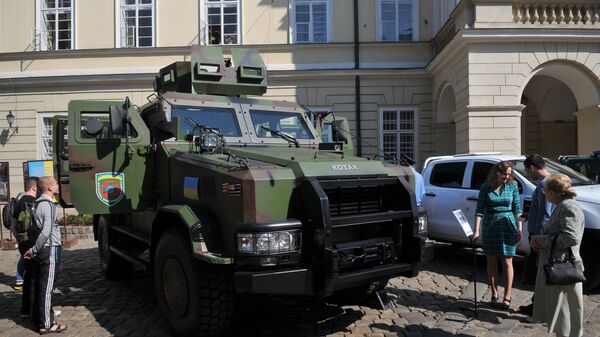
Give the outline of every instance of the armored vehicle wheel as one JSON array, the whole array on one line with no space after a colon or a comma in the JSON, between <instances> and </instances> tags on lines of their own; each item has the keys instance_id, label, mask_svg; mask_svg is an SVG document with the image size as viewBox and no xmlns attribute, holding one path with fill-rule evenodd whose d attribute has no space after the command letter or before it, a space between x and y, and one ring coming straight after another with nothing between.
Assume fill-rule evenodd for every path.
<instances>
[{"instance_id":1,"label":"armored vehicle wheel","mask_svg":"<svg viewBox=\"0 0 600 337\"><path fill-rule=\"evenodd\" d=\"M98 222L98 241L99 255L101 267L104 274L108 279L121 279L129 275L132 267L130 263L110 250L110 246L113 242L114 236L110 232L108 220L105 216L100 216Z\"/></svg>"},{"instance_id":2,"label":"armored vehicle wheel","mask_svg":"<svg viewBox=\"0 0 600 337\"><path fill-rule=\"evenodd\" d=\"M234 291L231 271L226 268L222 268L199 261L193 258L189 239L180 231L173 229L164 233L157 244L154 261L154 279L157 299L172 332L179 336L219 336L227 329L232 318L234 306Z\"/></svg>"}]
</instances>

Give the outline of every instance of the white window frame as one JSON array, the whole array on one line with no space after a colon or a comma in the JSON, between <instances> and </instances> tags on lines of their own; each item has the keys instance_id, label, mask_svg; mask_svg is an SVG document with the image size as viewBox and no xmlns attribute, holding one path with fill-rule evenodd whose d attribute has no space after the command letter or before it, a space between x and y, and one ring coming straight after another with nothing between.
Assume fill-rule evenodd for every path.
<instances>
[{"instance_id":1,"label":"white window frame","mask_svg":"<svg viewBox=\"0 0 600 337\"><path fill-rule=\"evenodd\" d=\"M52 160L52 152L49 156L44 145L44 139L50 139L51 148L52 150L52 141L53 137L52 130L52 118L55 116L67 116L67 111L63 112L40 112L37 114L38 118L39 131L40 139L39 138L40 159L45 160ZM50 134L45 136L45 129L44 120L46 119L50 120Z\"/></svg>"},{"instance_id":2,"label":"white window frame","mask_svg":"<svg viewBox=\"0 0 600 337\"><path fill-rule=\"evenodd\" d=\"M223 14L222 8L224 4L237 4L237 30L238 40L236 44L226 44L229 45L239 45L243 44L242 21L242 8L243 0L235 0L225 1L227 0L214 1L200 0L200 6L202 14L201 29L201 34L204 35L200 38L205 42L206 45L224 45L223 43L219 44L212 44L209 42L209 38L208 7L217 7L218 4L221 8L221 17ZM221 33L223 38L224 31L223 29ZM223 25L223 20L221 20L221 25Z\"/></svg>"},{"instance_id":3,"label":"white window frame","mask_svg":"<svg viewBox=\"0 0 600 337\"><path fill-rule=\"evenodd\" d=\"M384 134L397 134L396 145L396 156L399 161L401 155L399 143L401 134L413 134L413 152L412 159L419 163L419 157L418 116L418 109L415 107L383 107L379 109L379 143L380 147L379 153L383 162L384 158ZM400 113L409 111L413 113L413 130L400 130L399 124L400 122ZM397 113L396 130L384 130L384 112L391 112L389 111ZM406 155L410 156L412 155L408 154Z\"/></svg>"},{"instance_id":4,"label":"white window frame","mask_svg":"<svg viewBox=\"0 0 600 337\"><path fill-rule=\"evenodd\" d=\"M296 19L295 21L296 13L296 3L310 3L310 0L289 0L289 20L290 24L289 31L289 38L292 43L304 44L305 43L328 43L332 41L332 27L333 21L332 4L332 0L321 0L322 2L326 2L326 7L327 33L326 42L313 42L312 25L309 25L310 32L309 33L309 41L302 41L298 42L296 39Z\"/></svg>"},{"instance_id":5,"label":"white window frame","mask_svg":"<svg viewBox=\"0 0 600 337\"><path fill-rule=\"evenodd\" d=\"M157 4L157 0L152 0L151 8L152 10L152 46L144 46L140 47L139 42L137 37L135 37L135 46L125 46L122 39L123 37L121 33L122 29L123 20L122 13L122 4L123 0L115 0L115 33L115 42L116 48L148 48L157 47L157 12L156 8ZM135 4L137 5L128 5L137 8L138 6L145 7L150 5L144 4L142 5ZM136 30L139 25L136 21ZM137 22L137 16L136 19Z\"/></svg>"},{"instance_id":6,"label":"white window frame","mask_svg":"<svg viewBox=\"0 0 600 337\"><path fill-rule=\"evenodd\" d=\"M419 0L377 0L376 8L377 32L377 41L384 42L389 42L393 41L402 42L414 42L419 41L419 26L420 22L419 9ZM412 7L413 33L412 39L410 41L400 40L398 38L398 34L395 34L395 40L383 40L383 36L382 17L381 9L382 1L394 1L398 6L398 3L410 3ZM399 21L398 17L399 13L400 12L396 11L397 15L396 20L396 28L397 30Z\"/></svg>"},{"instance_id":7,"label":"white window frame","mask_svg":"<svg viewBox=\"0 0 600 337\"><path fill-rule=\"evenodd\" d=\"M51 49L48 49L47 36L46 28L44 25L45 20L44 17L44 12L49 10L45 10L41 7L45 6L45 0L36 0L36 31L33 35L32 39L38 39L38 32L39 34L39 45L37 41L34 43L38 51L39 50L45 51L48 50L74 50L76 47L76 37L75 33L76 21L76 0L71 0L71 7L67 7L62 10L71 10L71 45L69 49L59 49L55 48ZM56 34L53 42L58 48L58 34ZM58 20L56 16L56 21L57 23L55 29L58 29ZM55 9L56 15L61 9Z\"/></svg>"}]
</instances>

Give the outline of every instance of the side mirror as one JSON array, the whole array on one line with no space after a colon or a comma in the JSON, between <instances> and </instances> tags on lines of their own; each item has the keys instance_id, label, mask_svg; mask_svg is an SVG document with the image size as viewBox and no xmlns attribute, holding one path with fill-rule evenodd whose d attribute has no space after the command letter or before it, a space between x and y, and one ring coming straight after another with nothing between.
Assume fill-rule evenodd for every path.
<instances>
[{"instance_id":1,"label":"side mirror","mask_svg":"<svg viewBox=\"0 0 600 337\"><path fill-rule=\"evenodd\" d=\"M109 109L110 124L112 133L116 135L123 135L124 133L124 114L123 109L117 106L110 106Z\"/></svg>"}]
</instances>

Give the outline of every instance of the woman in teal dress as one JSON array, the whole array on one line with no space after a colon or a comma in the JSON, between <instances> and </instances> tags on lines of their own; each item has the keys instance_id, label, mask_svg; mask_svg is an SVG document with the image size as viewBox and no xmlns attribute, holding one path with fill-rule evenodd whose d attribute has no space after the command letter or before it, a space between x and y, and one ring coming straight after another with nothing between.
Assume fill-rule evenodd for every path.
<instances>
[{"instance_id":1,"label":"woman in teal dress","mask_svg":"<svg viewBox=\"0 0 600 337\"><path fill-rule=\"evenodd\" d=\"M514 274L512 259L516 254L516 247L522 236L522 224L518 220L522 211L517 184L512 177L513 166L512 162L502 161L493 166L488 175L486 183L481 186L475 214L475 224L474 237L475 241L480 235L480 227L484 253L487 257L487 273L491 288L492 295L491 299L492 305L508 309L510 305L512 294L512 285ZM499 303L498 284L498 260L503 266L505 290L503 300Z\"/></svg>"}]
</instances>

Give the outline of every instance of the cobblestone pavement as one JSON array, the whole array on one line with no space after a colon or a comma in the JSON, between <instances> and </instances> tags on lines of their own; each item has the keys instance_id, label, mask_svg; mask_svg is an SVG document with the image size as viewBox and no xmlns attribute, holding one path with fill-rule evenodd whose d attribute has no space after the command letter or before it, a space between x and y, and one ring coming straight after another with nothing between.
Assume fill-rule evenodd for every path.
<instances>
[{"instance_id":1,"label":"cobblestone pavement","mask_svg":"<svg viewBox=\"0 0 600 337\"><path fill-rule=\"evenodd\" d=\"M486 285L480 283L476 290L483 299L477 319L468 319L473 315L460 307L471 305L465 299L471 298L475 287L471 281L472 260L468 252L448 245L437 244L435 254L436 258L424 266L418 277L410 279L400 278L392 279L388 284L386 291L394 307L387 310L379 310L364 306L336 304L303 298L246 298L243 315L234 322L232 336L360 336L377 337L400 336L413 337L428 336L548 336L543 325L526 323L525 317L515 312L519 305L525 303L531 295L531 287L516 282L511 311L492 310L486 303L490 295ZM170 336L155 299L151 275L141 272L124 281L108 281L101 275L98 264L96 242L83 240L76 247L64 251L54 298L55 309L63 310L58 320L69 327L64 336ZM19 318L20 295L13 288L17 251L0 251L0 336L37 336L27 320ZM585 295L586 336L600 336L600 294ZM484 259L479 257L478 280L484 280ZM517 262L517 276L521 265Z\"/></svg>"}]
</instances>

